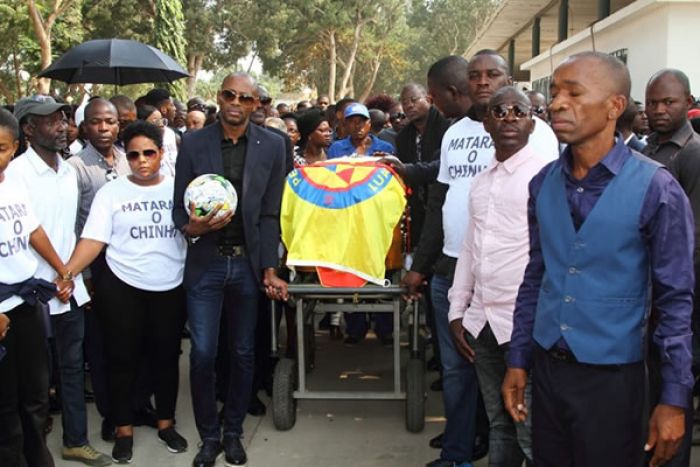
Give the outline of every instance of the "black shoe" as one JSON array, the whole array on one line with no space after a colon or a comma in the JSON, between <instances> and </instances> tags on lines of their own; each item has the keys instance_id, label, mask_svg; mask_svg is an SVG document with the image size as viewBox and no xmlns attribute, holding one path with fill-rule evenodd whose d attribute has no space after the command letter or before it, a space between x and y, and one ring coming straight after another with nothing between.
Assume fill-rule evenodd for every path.
<instances>
[{"instance_id":1,"label":"black shoe","mask_svg":"<svg viewBox=\"0 0 700 467\"><path fill-rule=\"evenodd\" d=\"M213 467L215 464L218 457L222 451L222 444L217 440L204 440L202 443L199 451L195 457L192 464L193 467Z\"/></svg>"},{"instance_id":2,"label":"black shoe","mask_svg":"<svg viewBox=\"0 0 700 467\"><path fill-rule=\"evenodd\" d=\"M443 387L442 378L440 378L431 383L430 388L433 391L442 391L443 389Z\"/></svg>"},{"instance_id":3,"label":"black shoe","mask_svg":"<svg viewBox=\"0 0 700 467\"><path fill-rule=\"evenodd\" d=\"M186 451L188 446L186 439L179 434L175 429L173 425L167 428L158 431L158 437L162 442L166 444L168 451L172 453L181 453Z\"/></svg>"},{"instance_id":4,"label":"black shoe","mask_svg":"<svg viewBox=\"0 0 700 467\"><path fill-rule=\"evenodd\" d=\"M345 338L344 343L344 344L349 345L355 345L359 343L361 339L355 336L349 335Z\"/></svg>"},{"instance_id":5,"label":"black shoe","mask_svg":"<svg viewBox=\"0 0 700 467\"><path fill-rule=\"evenodd\" d=\"M127 464L132 462L133 452L133 436L117 437L112 451L112 459L114 463L121 464Z\"/></svg>"},{"instance_id":6,"label":"black shoe","mask_svg":"<svg viewBox=\"0 0 700 467\"><path fill-rule=\"evenodd\" d=\"M101 426L101 436L103 440L107 442L111 442L115 441L116 437L116 427L108 418L103 418Z\"/></svg>"},{"instance_id":7,"label":"black shoe","mask_svg":"<svg viewBox=\"0 0 700 467\"><path fill-rule=\"evenodd\" d=\"M472 457L472 461L476 461L483 458L488 454L489 448L489 440L488 436L482 436L478 435L475 437Z\"/></svg>"},{"instance_id":8,"label":"black shoe","mask_svg":"<svg viewBox=\"0 0 700 467\"><path fill-rule=\"evenodd\" d=\"M440 361L434 356L428 360L428 361L426 365L428 370L431 371L440 371L441 365Z\"/></svg>"},{"instance_id":9,"label":"black shoe","mask_svg":"<svg viewBox=\"0 0 700 467\"><path fill-rule=\"evenodd\" d=\"M266 413L266 408L265 404L261 401L257 395L253 395L248 406L247 413L253 416L264 416Z\"/></svg>"},{"instance_id":10,"label":"black shoe","mask_svg":"<svg viewBox=\"0 0 700 467\"><path fill-rule=\"evenodd\" d=\"M434 449L442 449L442 445L443 433L439 434L441 435L434 436L436 437L430 439L429 444L430 447Z\"/></svg>"},{"instance_id":11,"label":"black shoe","mask_svg":"<svg viewBox=\"0 0 700 467\"><path fill-rule=\"evenodd\" d=\"M236 466L245 465L247 461L246 453L239 437L229 436L224 436L224 443L225 461L226 465L231 465Z\"/></svg>"},{"instance_id":12,"label":"black shoe","mask_svg":"<svg viewBox=\"0 0 700 467\"><path fill-rule=\"evenodd\" d=\"M150 402L149 404L141 408L134 412L133 419L134 421L133 426L148 426L153 428L157 428L158 426L157 422L158 420L157 414L154 408L150 406Z\"/></svg>"}]
</instances>

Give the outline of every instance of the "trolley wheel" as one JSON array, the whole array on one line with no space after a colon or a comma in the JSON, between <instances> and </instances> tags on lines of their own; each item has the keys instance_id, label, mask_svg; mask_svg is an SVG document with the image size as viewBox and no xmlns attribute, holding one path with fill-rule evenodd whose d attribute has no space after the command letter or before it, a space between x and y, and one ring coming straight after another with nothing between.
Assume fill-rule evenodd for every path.
<instances>
[{"instance_id":1,"label":"trolley wheel","mask_svg":"<svg viewBox=\"0 0 700 467\"><path fill-rule=\"evenodd\" d=\"M410 359L407 364L406 373L406 429L410 432L416 433L423 430L425 423L425 393L424 370L424 362L420 359Z\"/></svg>"},{"instance_id":2,"label":"trolley wheel","mask_svg":"<svg viewBox=\"0 0 700 467\"><path fill-rule=\"evenodd\" d=\"M296 417L296 401L294 398L293 393L297 385L297 368L295 360L284 358L277 363L274 372L273 379L272 402L273 422L276 429L284 431L291 429L295 425Z\"/></svg>"}]
</instances>

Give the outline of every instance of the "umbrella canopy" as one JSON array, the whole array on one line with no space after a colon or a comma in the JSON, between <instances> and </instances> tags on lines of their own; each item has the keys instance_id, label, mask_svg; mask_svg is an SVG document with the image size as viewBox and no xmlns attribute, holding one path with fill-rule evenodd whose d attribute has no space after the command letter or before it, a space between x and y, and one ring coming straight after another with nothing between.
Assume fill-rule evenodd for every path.
<instances>
[{"instance_id":1,"label":"umbrella canopy","mask_svg":"<svg viewBox=\"0 0 700 467\"><path fill-rule=\"evenodd\" d=\"M89 41L74 47L68 51L40 73L39 77L51 78L68 83L86 83L123 85L141 83L170 82L189 76L182 66L169 56L154 47L133 40L113 39L100 39Z\"/></svg>"}]
</instances>

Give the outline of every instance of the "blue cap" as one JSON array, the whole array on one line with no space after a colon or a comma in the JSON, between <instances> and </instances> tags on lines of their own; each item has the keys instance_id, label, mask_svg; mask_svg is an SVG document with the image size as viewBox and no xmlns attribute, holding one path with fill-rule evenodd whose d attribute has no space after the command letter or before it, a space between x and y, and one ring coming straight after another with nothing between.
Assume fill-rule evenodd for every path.
<instances>
[{"instance_id":1,"label":"blue cap","mask_svg":"<svg viewBox=\"0 0 700 467\"><path fill-rule=\"evenodd\" d=\"M365 118L369 119L370 117L367 107L365 105L358 103L351 103L345 110L344 114L344 118L348 118L355 115L359 115Z\"/></svg>"}]
</instances>

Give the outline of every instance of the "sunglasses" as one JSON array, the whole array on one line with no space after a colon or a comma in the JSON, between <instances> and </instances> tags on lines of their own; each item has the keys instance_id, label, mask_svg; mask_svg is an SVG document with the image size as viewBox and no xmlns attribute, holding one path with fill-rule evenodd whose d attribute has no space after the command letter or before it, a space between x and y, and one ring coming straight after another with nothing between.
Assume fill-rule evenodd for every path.
<instances>
[{"instance_id":1,"label":"sunglasses","mask_svg":"<svg viewBox=\"0 0 700 467\"><path fill-rule=\"evenodd\" d=\"M532 112L536 114L537 115L543 115L545 114L547 110L546 107L542 106L537 106L532 108Z\"/></svg>"},{"instance_id":2,"label":"sunglasses","mask_svg":"<svg viewBox=\"0 0 700 467\"><path fill-rule=\"evenodd\" d=\"M227 103L234 103L237 97L240 103L249 105L255 103L255 96L251 94L243 93L237 93L236 91L225 89L220 91L221 98Z\"/></svg>"},{"instance_id":3,"label":"sunglasses","mask_svg":"<svg viewBox=\"0 0 700 467\"><path fill-rule=\"evenodd\" d=\"M168 125L168 119L166 118L159 118L161 119L156 119L148 122L160 128L162 128Z\"/></svg>"},{"instance_id":4,"label":"sunglasses","mask_svg":"<svg viewBox=\"0 0 700 467\"><path fill-rule=\"evenodd\" d=\"M260 103L264 105L270 104L272 102L272 98L270 97L261 97L260 99Z\"/></svg>"},{"instance_id":5,"label":"sunglasses","mask_svg":"<svg viewBox=\"0 0 700 467\"><path fill-rule=\"evenodd\" d=\"M130 151L126 153L127 160L132 161L138 159L142 155L149 159L156 157L158 155L158 151L153 149L148 149L141 152L139 151Z\"/></svg>"},{"instance_id":6,"label":"sunglasses","mask_svg":"<svg viewBox=\"0 0 700 467\"><path fill-rule=\"evenodd\" d=\"M515 119L522 119L530 116L531 110L529 106L525 106L520 104L510 105L500 104L494 106L490 108L490 112L492 117L497 120L504 120L511 112Z\"/></svg>"},{"instance_id":7,"label":"sunglasses","mask_svg":"<svg viewBox=\"0 0 700 467\"><path fill-rule=\"evenodd\" d=\"M390 119L395 120L401 120L406 118L406 117L405 113L401 112L397 112L390 115Z\"/></svg>"}]
</instances>

